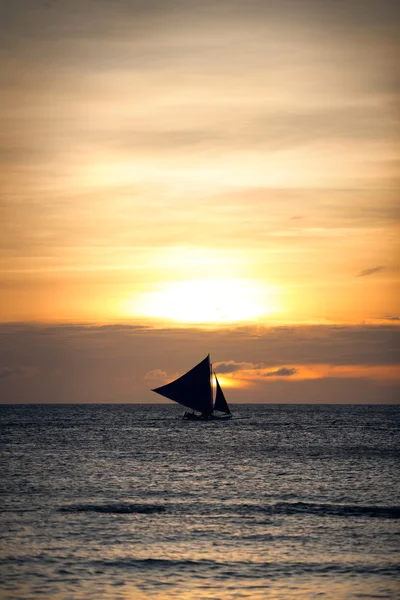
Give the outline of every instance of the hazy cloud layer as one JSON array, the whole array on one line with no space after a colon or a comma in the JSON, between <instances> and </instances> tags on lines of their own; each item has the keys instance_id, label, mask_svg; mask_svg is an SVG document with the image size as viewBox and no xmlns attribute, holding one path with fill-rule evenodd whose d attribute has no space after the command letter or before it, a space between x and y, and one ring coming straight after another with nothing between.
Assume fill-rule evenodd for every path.
<instances>
[{"instance_id":1,"label":"hazy cloud layer","mask_svg":"<svg viewBox=\"0 0 400 600\"><path fill-rule=\"evenodd\" d=\"M11 376L11 367L3 367L0 382L0 401L10 403L35 402L156 402L160 400L149 389L184 373L210 352L218 373L246 386L242 388L225 388L230 402L396 402L396 394L399 362L400 327L394 325L345 327L314 326L265 328L239 328L222 331L149 329L124 326L92 327L77 325L51 326L3 325L0 329L0 364L6 365L11 354L20 365L27 364L34 377Z\"/></svg>"}]
</instances>

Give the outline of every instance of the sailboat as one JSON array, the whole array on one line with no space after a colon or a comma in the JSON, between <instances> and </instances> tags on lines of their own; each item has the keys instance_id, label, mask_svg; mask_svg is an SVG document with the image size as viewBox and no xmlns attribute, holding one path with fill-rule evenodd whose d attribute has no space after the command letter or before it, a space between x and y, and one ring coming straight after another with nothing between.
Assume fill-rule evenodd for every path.
<instances>
[{"instance_id":1,"label":"sailboat","mask_svg":"<svg viewBox=\"0 0 400 600\"><path fill-rule=\"evenodd\" d=\"M232 415L225 397L216 375L212 367L209 353L206 358L186 373L177 379L167 384L151 390L174 401L191 410L193 412L185 412L183 418L189 420L199 420L230 419ZM213 398L212 379L214 376L216 384L216 389L215 402ZM213 414L215 410L218 414Z\"/></svg>"}]
</instances>

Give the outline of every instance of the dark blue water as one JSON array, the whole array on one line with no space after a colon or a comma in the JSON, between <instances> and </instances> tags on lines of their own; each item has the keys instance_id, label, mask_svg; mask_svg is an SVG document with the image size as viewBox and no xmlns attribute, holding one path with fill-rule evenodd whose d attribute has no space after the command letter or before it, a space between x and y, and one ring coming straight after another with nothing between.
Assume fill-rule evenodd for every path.
<instances>
[{"instance_id":1,"label":"dark blue water","mask_svg":"<svg viewBox=\"0 0 400 600\"><path fill-rule=\"evenodd\" d=\"M180 407L172 405L52 405L0 406L1 440L0 598L193 599L274 598L399 598L400 516L398 456L400 406L322 406L244 405L234 407L235 418L227 422L187 422L179 420Z\"/></svg>"}]
</instances>

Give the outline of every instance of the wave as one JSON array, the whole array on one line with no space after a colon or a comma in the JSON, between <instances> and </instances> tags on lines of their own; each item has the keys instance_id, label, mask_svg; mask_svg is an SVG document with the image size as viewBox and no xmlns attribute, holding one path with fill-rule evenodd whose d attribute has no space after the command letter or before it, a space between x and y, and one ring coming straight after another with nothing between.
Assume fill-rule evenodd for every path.
<instances>
[{"instance_id":1,"label":"wave","mask_svg":"<svg viewBox=\"0 0 400 600\"><path fill-rule=\"evenodd\" d=\"M156 569L177 569L175 568L185 569L214 568L225 564L210 560L171 559L153 558L142 558L126 557L114 559L91 561L91 565L97 566L123 568Z\"/></svg>"},{"instance_id":2,"label":"wave","mask_svg":"<svg viewBox=\"0 0 400 600\"><path fill-rule=\"evenodd\" d=\"M219 561L210 559L168 558L149 558L129 556L122 556L117 558L109 559L88 560L81 564L89 570L94 568L98 574L112 569L135 570L142 572L153 572L162 573L164 577L175 576L177 572L186 574L193 577L212 577L218 579L249 578L264 577L274 578L321 575L346 575L352 577L361 575L365 577L370 576L397 577L399 570L397 564L385 563L375 564L371 562L359 563L302 562L228 561ZM59 564L59 558L50 556L40 555L12 555L4 556L1 561L3 566L45 565ZM73 568L72 563L66 563L64 573Z\"/></svg>"},{"instance_id":3,"label":"wave","mask_svg":"<svg viewBox=\"0 0 400 600\"><path fill-rule=\"evenodd\" d=\"M279 502L272 504L240 504L223 506L223 512L235 513L248 516L261 514L271 516L311 515L325 517L351 517L355 518L359 517L389 519L400 519L400 506L370 506L356 505L325 503L300 502Z\"/></svg>"},{"instance_id":4,"label":"wave","mask_svg":"<svg viewBox=\"0 0 400 600\"><path fill-rule=\"evenodd\" d=\"M19 513L36 512L40 509L38 508L10 508L4 507L6 508L0 508L0 513L14 513L12 514Z\"/></svg>"},{"instance_id":5,"label":"wave","mask_svg":"<svg viewBox=\"0 0 400 600\"><path fill-rule=\"evenodd\" d=\"M59 512L70 513L90 512L112 514L148 514L165 512L166 508L164 506L156 504L121 503L108 503L104 504L84 503L82 504L76 504L59 508Z\"/></svg>"},{"instance_id":6,"label":"wave","mask_svg":"<svg viewBox=\"0 0 400 600\"><path fill-rule=\"evenodd\" d=\"M335 504L323 504L299 502L293 503L285 503L283 502L264 508L264 512L271 514L283 514L287 515L300 514L309 514L325 516L352 517L360 517L379 518L396 519L400 518L400 506L367 506L357 505Z\"/></svg>"},{"instance_id":7,"label":"wave","mask_svg":"<svg viewBox=\"0 0 400 600\"><path fill-rule=\"evenodd\" d=\"M165 575L169 573L186 572L195 576L210 575L217 578L223 577L257 577L261 576L276 577L286 577L304 575L319 575L338 574L354 576L359 575L370 575L393 576L398 575L398 566L386 563L380 564L360 563L356 564L342 563L285 562L218 561L203 559L196 560L184 559L176 559L122 557L114 559L89 561L92 567L107 569L111 568L122 569L137 569L143 571L150 571L154 570Z\"/></svg>"},{"instance_id":8,"label":"wave","mask_svg":"<svg viewBox=\"0 0 400 600\"><path fill-rule=\"evenodd\" d=\"M144 503L112 502L103 504L93 503L81 503L60 507L58 512L71 513L86 513L90 512L110 514L146 514L161 513L194 515L211 514L216 517L227 513L248 516L260 514L271 516L311 515L325 517L400 519L400 506L367 506L357 505L297 502L280 502L268 505L240 503L242 504L222 503L209 504L201 502L156 504Z\"/></svg>"}]
</instances>

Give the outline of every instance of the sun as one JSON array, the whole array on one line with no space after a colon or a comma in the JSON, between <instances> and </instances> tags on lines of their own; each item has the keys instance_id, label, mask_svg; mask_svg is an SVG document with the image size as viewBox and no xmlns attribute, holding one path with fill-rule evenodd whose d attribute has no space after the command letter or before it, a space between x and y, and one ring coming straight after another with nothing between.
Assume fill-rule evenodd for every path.
<instances>
[{"instance_id":1,"label":"sun","mask_svg":"<svg viewBox=\"0 0 400 600\"><path fill-rule=\"evenodd\" d=\"M167 319L175 322L199 324L228 323L244 321L252 321L261 317L270 315L277 310L272 287L258 284L253 281L244 279L217 279L193 280L166 283L160 286L154 291L137 295L129 299L125 306L125 311L132 316L146 317L152 319Z\"/></svg>"}]
</instances>

